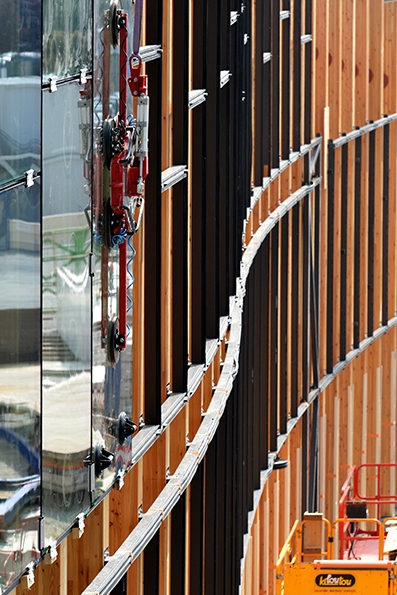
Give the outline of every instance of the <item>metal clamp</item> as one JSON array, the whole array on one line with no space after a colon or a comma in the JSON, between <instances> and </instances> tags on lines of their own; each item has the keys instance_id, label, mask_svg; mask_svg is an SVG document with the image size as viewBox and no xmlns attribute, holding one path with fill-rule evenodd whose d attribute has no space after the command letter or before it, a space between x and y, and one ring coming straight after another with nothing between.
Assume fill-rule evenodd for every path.
<instances>
[{"instance_id":1,"label":"metal clamp","mask_svg":"<svg viewBox=\"0 0 397 595\"><path fill-rule=\"evenodd\" d=\"M26 180L25 178L25 186L26 188L30 187L34 185L34 177L33 179L34 174L34 170L32 169L25 171Z\"/></svg>"},{"instance_id":2,"label":"metal clamp","mask_svg":"<svg viewBox=\"0 0 397 595\"><path fill-rule=\"evenodd\" d=\"M52 76L48 78L49 84L49 92L52 93L57 91L57 87L56 82L57 82L57 78L56 76Z\"/></svg>"}]
</instances>

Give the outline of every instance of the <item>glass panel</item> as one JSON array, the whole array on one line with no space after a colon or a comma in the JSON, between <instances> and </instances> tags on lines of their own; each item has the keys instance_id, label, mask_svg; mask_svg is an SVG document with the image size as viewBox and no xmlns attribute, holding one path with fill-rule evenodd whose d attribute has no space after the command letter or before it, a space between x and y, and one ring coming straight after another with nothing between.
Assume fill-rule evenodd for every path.
<instances>
[{"instance_id":1,"label":"glass panel","mask_svg":"<svg viewBox=\"0 0 397 595\"><path fill-rule=\"evenodd\" d=\"M65 0L58 2L51 0L43 0L43 83L47 83L50 76L61 78L72 76L79 73L80 69L84 67L88 68L91 63L91 49L92 29L91 4L90 0Z\"/></svg>"},{"instance_id":2,"label":"glass panel","mask_svg":"<svg viewBox=\"0 0 397 595\"><path fill-rule=\"evenodd\" d=\"M132 300L127 298L127 322L129 326L126 349L122 350L117 364L112 366L109 362L106 343L109 323L119 318L119 292L121 275L124 275L127 286L131 286L128 292L131 299L132 278L128 271L119 269L119 248L116 247L109 251L101 245L100 231L103 215L103 206L110 194L109 186L110 174L103 162L101 141L103 118L117 115L119 94L119 59L120 49L111 47L107 26L109 2L101 1L95 13L94 64L94 72L102 74L95 77L96 85L94 89L94 135L97 140L94 144L93 209L95 272L93 283L93 434L94 458L100 446L114 455L110 465L102 473L97 475L94 498L98 497L111 486L117 472L131 464L131 436L121 444L118 438L118 431L120 427L120 412L131 420L132 402L132 333L131 329L132 309ZM128 14L129 45L127 55L132 52L132 3L124 3L123 8ZM132 273L132 243L131 239L127 248L127 267ZM128 92L128 110L132 109L131 96Z\"/></svg>"},{"instance_id":3,"label":"glass panel","mask_svg":"<svg viewBox=\"0 0 397 595\"><path fill-rule=\"evenodd\" d=\"M38 518L40 513L40 310L40 187L37 179L31 188L18 187L0 194L0 308L1 323L0 344L0 591L19 575L30 561L38 557Z\"/></svg>"},{"instance_id":4,"label":"glass panel","mask_svg":"<svg viewBox=\"0 0 397 595\"><path fill-rule=\"evenodd\" d=\"M40 93L41 9L40 2L22 0L18 2L0 2L0 13L1 32L0 39L0 185L22 176L26 170L33 169L38 170L40 166Z\"/></svg>"},{"instance_id":5,"label":"glass panel","mask_svg":"<svg viewBox=\"0 0 397 595\"><path fill-rule=\"evenodd\" d=\"M89 255L91 244L90 228L84 211L88 201L89 184L87 166L90 151L86 143L87 121L86 115L90 109L90 102L81 101L81 86L73 82L59 88L55 93L43 92L43 205L43 463L43 515L45 519L45 543L58 538L70 525L78 514L89 505L87 478L87 470L84 466L84 459L91 449L91 285L89 273ZM84 136L84 143L80 139L80 134Z\"/></svg>"}]
</instances>

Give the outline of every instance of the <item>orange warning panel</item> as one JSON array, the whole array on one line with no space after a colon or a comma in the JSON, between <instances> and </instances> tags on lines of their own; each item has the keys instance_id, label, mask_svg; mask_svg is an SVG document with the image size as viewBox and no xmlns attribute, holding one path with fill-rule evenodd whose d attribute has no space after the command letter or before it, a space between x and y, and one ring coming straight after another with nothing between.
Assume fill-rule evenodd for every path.
<instances>
[{"instance_id":1,"label":"orange warning panel","mask_svg":"<svg viewBox=\"0 0 397 595\"><path fill-rule=\"evenodd\" d=\"M319 568L312 564L303 563L284 567L283 588L285 594L306 595L335 594L367 595L371 593L390 595L395 594L395 580L394 575L390 573L388 567L370 569L361 567L355 568L352 563L349 568Z\"/></svg>"}]
</instances>

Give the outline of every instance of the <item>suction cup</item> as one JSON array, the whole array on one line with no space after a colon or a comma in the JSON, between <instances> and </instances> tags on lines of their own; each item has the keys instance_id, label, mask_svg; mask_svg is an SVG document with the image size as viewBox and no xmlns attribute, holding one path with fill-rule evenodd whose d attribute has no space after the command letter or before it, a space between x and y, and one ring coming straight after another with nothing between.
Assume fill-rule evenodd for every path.
<instances>
[{"instance_id":1,"label":"suction cup","mask_svg":"<svg viewBox=\"0 0 397 595\"><path fill-rule=\"evenodd\" d=\"M119 415L117 425L117 438L120 445L124 443L125 439L132 435L137 429L137 425L134 423L127 417L125 412L121 412Z\"/></svg>"},{"instance_id":2,"label":"suction cup","mask_svg":"<svg viewBox=\"0 0 397 595\"><path fill-rule=\"evenodd\" d=\"M119 330L118 325L118 319L112 320L114 321L109 321L107 329L107 358L109 363L113 366L115 366L119 360L120 352L117 346L117 339Z\"/></svg>"},{"instance_id":3,"label":"suction cup","mask_svg":"<svg viewBox=\"0 0 397 595\"><path fill-rule=\"evenodd\" d=\"M99 478L102 472L110 466L114 458L113 454L105 449L102 445L98 443L94 448L94 460L95 476Z\"/></svg>"}]
</instances>

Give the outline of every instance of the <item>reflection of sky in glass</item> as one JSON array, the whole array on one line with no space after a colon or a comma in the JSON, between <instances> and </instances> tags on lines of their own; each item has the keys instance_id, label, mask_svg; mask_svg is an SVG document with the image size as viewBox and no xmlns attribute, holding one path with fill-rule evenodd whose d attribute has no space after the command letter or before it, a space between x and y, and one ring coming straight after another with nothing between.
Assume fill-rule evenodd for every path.
<instances>
[{"instance_id":1,"label":"reflection of sky in glass","mask_svg":"<svg viewBox=\"0 0 397 595\"><path fill-rule=\"evenodd\" d=\"M2 323L2 331L0 335L0 563L6 581L13 577L13 573L20 573L30 561L38 555L37 527L40 510L40 478L39 474L40 432L40 233L39 221L40 207L40 187L38 179L31 188L18 187L0 194L0 295L0 312ZM17 555L12 557L12 564L9 563L9 553L16 551Z\"/></svg>"},{"instance_id":2,"label":"reflection of sky in glass","mask_svg":"<svg viewBox=\"0 0 397 595\"><path fill-rule=\"evenodd\" d=\"M90 307L91 285L88 267L88 261L91 244L91 234L84 212L89 199L85 193L84 162L80 157L79 102L81 86L76 83L70 83L51 93L43 93L44 126L43 131L43 265L43 473L43 510L46 542L57 539L89 504L88 493L87 471L83 463L91 445L91 314Z\"/></svg>"}]
</instances>

